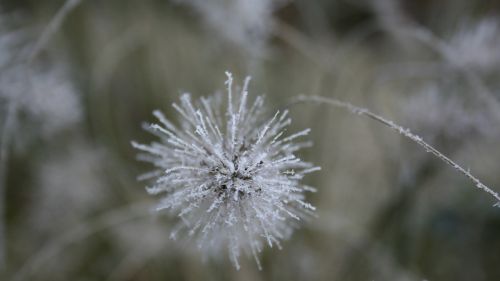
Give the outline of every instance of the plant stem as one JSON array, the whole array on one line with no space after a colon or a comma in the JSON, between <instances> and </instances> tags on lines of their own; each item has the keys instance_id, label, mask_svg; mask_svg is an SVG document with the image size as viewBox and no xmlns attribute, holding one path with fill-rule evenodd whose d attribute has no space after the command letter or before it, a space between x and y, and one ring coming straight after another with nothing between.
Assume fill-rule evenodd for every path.
<instances>
[{"instance_id":1,"label":"plant stem","mask_svg":"<svg viewBox=\"0 0 500 281\"><path fill-rule=\"evenodd\" d=\"M500 208L500 195L481 182L478 178L471 174L469 170L464 168L426 142L419 136L414 134L408 129L401 126L379 115L372 112L365 108L355 106L349 103L332 98L321 96L310 96L300 95L292 99L292 103L289 105L304 102L310 102L329 105L340 108L346 109L355 114L367 117L384 125L397 132L420 146L430 153L431 153L439 159L452 167L464 175L477 186L476 187L484 191L494 198L497 202L493 205Z\"/></svg>"}]
</instances>

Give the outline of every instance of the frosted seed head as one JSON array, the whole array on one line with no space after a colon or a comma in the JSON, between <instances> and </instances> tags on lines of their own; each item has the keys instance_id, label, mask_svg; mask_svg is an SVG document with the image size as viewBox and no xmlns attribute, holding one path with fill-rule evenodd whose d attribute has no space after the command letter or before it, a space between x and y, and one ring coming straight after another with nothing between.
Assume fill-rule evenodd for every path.
<instances>
[{"instance_id":1,"label":"frosted seed head","mask_svg":"<svg viewBox=\"0 0 500 281\"><path fill-rule=\"evenodd\" d=\"M153 179L153 183L147 190L153 194L165 194L157 210L168 209L172 214L181 217L172 236L181 237L179 231L193 237L204 252L219 256L221 251L229 251L229 258L235 267L239 267L238 260L242 252L255 258L265 245L280 247L280 241L289 237L297 225L291 221L308 218L315 207L305 201L304 192L316 190L300 182L303 176L320 169L296 157L293 153L304 146L293 142L308 135L309 129L288 136L283 133L290 119L280 118L278 113L268 120L261 109L262 98L258 97L251 107L247 107L248 77L240 94L232 93L232 74L226 72L228 97L227 107L223 108L217 98L202 99L194 102L185 98L179 105L173 105L179 114L180 123L184 124L181 130L173 131L163 127L171 123L158 111L153 112L161 123L152 126L162 133L156 134L162 142L148 145L133 143L134 147L149 155L147 160L157 168L143 177Z\"/></svg>"}]
</instances>

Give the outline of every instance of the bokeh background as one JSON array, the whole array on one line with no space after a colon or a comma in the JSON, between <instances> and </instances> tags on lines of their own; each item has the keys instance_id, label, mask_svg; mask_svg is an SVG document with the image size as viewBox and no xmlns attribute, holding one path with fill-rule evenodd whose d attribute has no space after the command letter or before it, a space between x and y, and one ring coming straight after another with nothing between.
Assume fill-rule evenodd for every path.
<instances>
[{"instance_id":1,"label":"bokeh background","mask_svg":"<svg viewBox=\"0 0 500 281\"><path fill-rule=\"evenodd\" d=\"M141 129L142 122L153 122L151 111L159 108L174 120L176 116L170 106L185 91L196 97L206 96L224 88L224 70L230 70L240 84L246 75L251 75L250 96L265 94L270 112L287 105L292 97L300 94L329 96L366 107L411 129L499 192L500 186L500 1L445 0L441 1L349 0L105 0L0 0L0 167L3 251L2 280L406 280L500 280L500 209L492 207L495 202L460 174L399 135L377 123L325 105L301 104L290 107L294 130L311 127L314 147L302 152L300 156L323 167L322 171L306 177L306 182L319 190L307 199L317 207L318 218L305 223L281 249L265 249L262 255L262 272L250 258L241 258L242 269L237 272L223 252L220 259L203 259L183 243L168 239L173 217L149 212L158 199L148 196L136 176L151 168L138 161L129 141L149 142L152 138Z\"/></svg>"}]
</instances>

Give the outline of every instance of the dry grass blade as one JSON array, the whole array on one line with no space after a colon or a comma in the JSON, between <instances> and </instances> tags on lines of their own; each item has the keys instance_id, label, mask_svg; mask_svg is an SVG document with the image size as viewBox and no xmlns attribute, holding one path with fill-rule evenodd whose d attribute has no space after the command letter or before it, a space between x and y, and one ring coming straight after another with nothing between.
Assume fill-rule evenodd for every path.
<instances>
[{"instance_id":1,"label":"dry grass blade","mask_svg":"<svg viewBox=\"0 0 500 281\"><path fill-rule=\"evenodd\" d=\"M446 163L464 175L475 184L476 187L484 191L493 197L497 202L493 205L500 208L500 195L496 192L481 182L478 178L471 174L469 170L464 168L429 144L419 136L413 133L407 128L405 128L379 115L372 112L365 108L355 106L349 103L334 99L322 96L310 96L300 95L292 99L292 104L307 102L310 102L329 105L349 110L350 112L358 115L365 116L382 124L388 127L409 139L437 157L437 158Z\"/></svg>"}]
</instances>

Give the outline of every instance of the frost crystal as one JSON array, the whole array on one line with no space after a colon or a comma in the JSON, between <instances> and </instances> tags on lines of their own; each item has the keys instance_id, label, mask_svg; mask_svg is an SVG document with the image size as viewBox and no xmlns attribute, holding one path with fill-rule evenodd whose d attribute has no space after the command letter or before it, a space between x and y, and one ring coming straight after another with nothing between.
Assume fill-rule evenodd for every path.
<instances>
[{"instance_id":1,"label":"frost crystal","mask_svg":"<svg viewBox=\"0 0 500 281\"><path fill-rule=\"evenodd\" d=\"M153 112L162 125L152 124L146 128L160 138L161 142L154 142L148 145L133 143L134 147L144 152L139 158L154 164L157 169L140 177L142 179L152 179L155 183L146 190L151 194L166 193L156 210L168 209L181 219L170 234L172 238L184 235L195 238L198 247L217 254L226 247L229 251L229 256L235 267L239 269L239 258L241 251L253 255L260 269L258 254L266 244L280 248L280 241L287 238L298 225L297 221L311 215L316 208L305 201L305 192L316 190L300 183L304 175L321 169L312 164L303 161L293 154L300 149L311 146L311 142L297 142L296 140L308 134L309 128L285 137L285 132L291 121L287 111L275 113L272 118L265 120L263 97L258 96L252 105L248 107L247 90L250 77L246 79L239 95L233 96L232 74L227 73L227 107L222 113L223 101L220 95L192 102L189 94L182 95L180 105L172 104L181 117L180 128L167 120L160 111Z\"/></svg>"}]
</instances>

